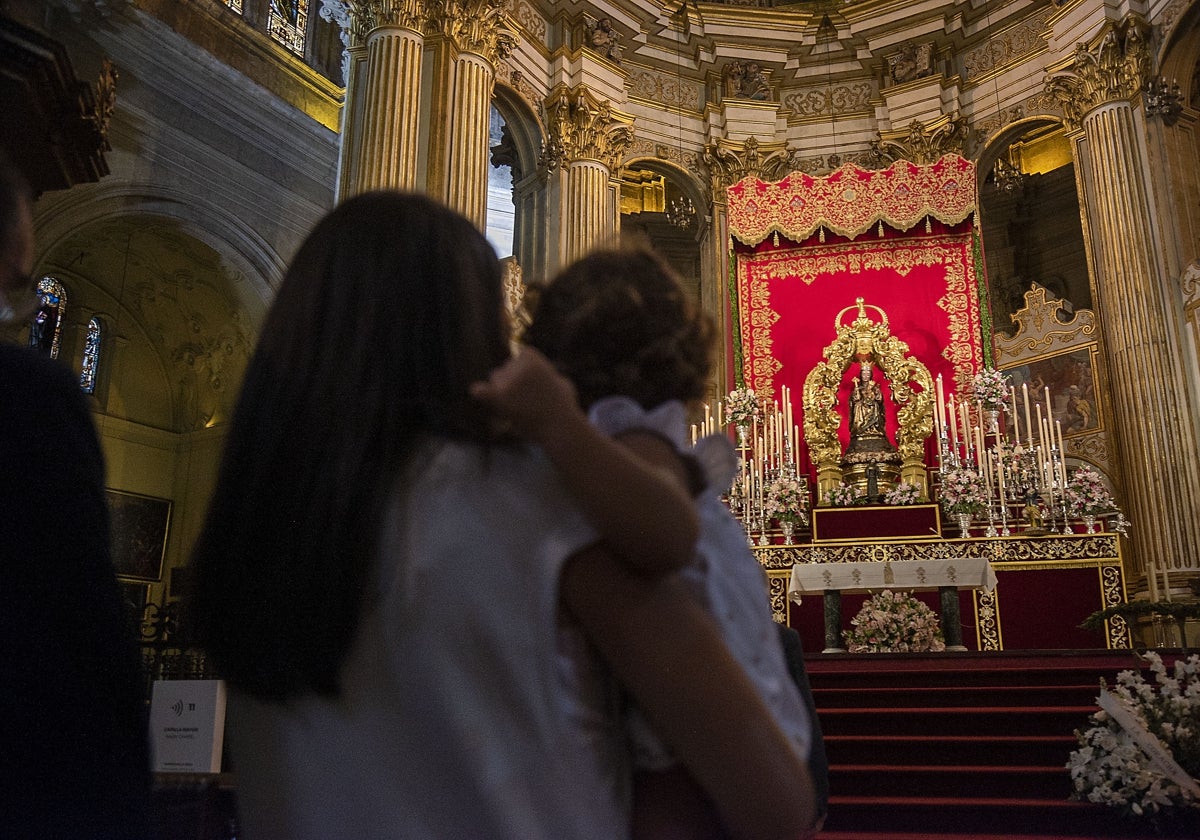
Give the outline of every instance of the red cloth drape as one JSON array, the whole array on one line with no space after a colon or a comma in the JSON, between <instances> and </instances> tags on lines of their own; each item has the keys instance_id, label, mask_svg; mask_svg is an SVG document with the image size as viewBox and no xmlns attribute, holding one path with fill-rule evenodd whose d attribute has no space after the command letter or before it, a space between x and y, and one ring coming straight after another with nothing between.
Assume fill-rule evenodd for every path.
<instances>
[{"instance_id":1,"label":"red cloth drape","mask_svg":"<svg viewBox=\"0 0 1200 840\"><path fill-rule=\"evenodd\" d=\"M777 397L783 384L793 389L796 419L803 429L802 395L805 376L823 358L822 350L836 338L835 315L861 298L887 313L892 334L908 344L911 353L929 369L933 378L944 375L946 396L964 389L982 365L980 311L972 220L947 227L935 221L904 233L882 225L852 240L827 234L823 243L817 234L800 244L769 238L752 247L735 242L736 268L735 294L742 381L757 392ZM839 407L847 405L853 365L839 393ZM888 399L889 431L895 440L895 405ZM800 452L802 466L811 470L803 444ZM843 423L842 438L845 443L849 435ZM867 310L874 321L879 317L874 311ZM926 451L933 454L932 440ZM853 320L851 312L842 321Z\"/></svg>"}]
</instances>

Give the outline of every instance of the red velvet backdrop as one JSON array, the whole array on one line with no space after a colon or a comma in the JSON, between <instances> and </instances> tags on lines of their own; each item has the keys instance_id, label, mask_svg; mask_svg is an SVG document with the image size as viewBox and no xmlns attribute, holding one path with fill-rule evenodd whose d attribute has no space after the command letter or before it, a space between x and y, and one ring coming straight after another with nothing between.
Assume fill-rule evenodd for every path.
<instances>
[{"instance_id":1,"label":"red velvet backdrop","mask_svg":"<svg viewBox=\"0 0 1200 840\"><path fill-rule=\"evenodd\" d=\"M972 222L967 220L949 228L936 221L906 233L883 226L854 240L827 234L823 244L818 234L799 244L768 239L753 247L736 243L736 308L740 337L742 382L759 393L778 396L781 385L792 388L796 418L803 430L802 386L810 370L823 359L822 350L836 338L835 316L859 298L887 313L892 334L908 344L911 354L927 367L935 381L939 373L944 376L946 397L961 390L982 365L980 313ZM838 397L844 415L857 363L848 370ZM896 406L887 399L889 433L895 441ZM801 464L815 480L815 473L801 444ZM927 463L932 464L933 440L929 439ZM841 435L844 446L849 437L844 419ZM868 315L876 321L879 315L868 308ZM848 313L842 320L852 320L855 313Z\"/></svg>"}]
</instances>

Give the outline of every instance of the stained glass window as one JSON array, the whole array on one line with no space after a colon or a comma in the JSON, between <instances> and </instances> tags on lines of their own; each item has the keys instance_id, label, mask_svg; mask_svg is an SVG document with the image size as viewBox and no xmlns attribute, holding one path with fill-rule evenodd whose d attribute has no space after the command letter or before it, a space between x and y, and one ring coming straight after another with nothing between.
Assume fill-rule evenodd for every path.
<instances>
[{"instance_id":1,"label":"stained glass window","mask_svg":"<svg viewBox=\"0 0 1200 840\"><path fill-rule=\"evenodd\" d=\"M99 318L94 317L89 320L85 339L80 378L80 386L84 393L91 394L95 392L100 356L103 327Z\"/></svg>"},{"instance_id":2,"label":"stained glass window","mask_svg":"<svg viewBox=\"0 0 1200 840\"><path fill-rule=\"evenodd\" d=\"M268 22L268 33L277 41L294 53L303 56L305 49L308 10L309 0L270 0L270 6Z\"/></svg>"},{"instance_id":3,"label":"stained glass window","mask_svg":"<svg viewBox=\"0 0 1200 840\"><path fill-rule=\"evenodd\" d=\"M243 0L221 0L225 5L236 13L241 14L243 11Z\"/></svg>"},{"instance_id":4,"label":"stained glass window","mask_svg":"<svg viewBox=\"0 0 1200 840\"><path fill-rule=\"evenodd\" d=\"M39 306L30 324L29 347L56 359L59 355L62 327L66 306L66 291L60 282L51 277L44 277L38 282L37 289Z\"/></svg>"}]
</instances>

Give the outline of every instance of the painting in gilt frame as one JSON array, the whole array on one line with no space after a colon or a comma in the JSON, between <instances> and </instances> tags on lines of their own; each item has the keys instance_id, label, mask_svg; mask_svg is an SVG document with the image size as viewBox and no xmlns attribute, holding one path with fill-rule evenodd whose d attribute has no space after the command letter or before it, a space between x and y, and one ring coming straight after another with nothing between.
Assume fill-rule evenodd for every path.
<instances>
[{"instance_id":1,"label":"painting in gilt frame","mask_svg":"<svg viewBox=\"0 0 1200 840\"><path fill-rule=\"evenodd\" d=\"M112 540L112 555L117 577L121 579L154 582L161 581L172 503L168 500L108 489L106 493L110 513Z\"/></svg>"},{"instance_id":2,"label":"painting in gilt frame","mask_svg":"<svg viewBox=\"0 0 1200 840\"><path fill-rule=\"evenodd\" d=\"M1042 395L1046 387L1050 388L1053 418L1061 423L1064 437L1095 432L1103 428L1098 393L1095 353L1097 348L1093 344L1083 348L1035 360L1025 364L1003 369L1019 396L1022 384L1029 384L1030 401L1044 402Z\"/></svg>"}]
</instances>

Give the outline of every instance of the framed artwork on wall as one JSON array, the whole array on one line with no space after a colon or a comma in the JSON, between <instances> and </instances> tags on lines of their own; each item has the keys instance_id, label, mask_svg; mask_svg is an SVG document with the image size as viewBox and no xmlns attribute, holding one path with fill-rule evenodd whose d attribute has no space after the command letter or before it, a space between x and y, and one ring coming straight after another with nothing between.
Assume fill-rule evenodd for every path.
<instances>
[{"instance_id":1,"label":"framed artwork on wall","mask_svg":"<svg viewBox=\"0 0 1200 840\"><path fill-rule=\"evenodd\" d=\"M1034 360L1024 364L1005 368L1003 372L1009 375L1011 384L1020 393L1022 384L1028 384L1030 401L1044 402L1043 394L1046 388L1050 389L1052 419L1061 422L1064 437L1095 432L1103 428L1097 378L1096 345L1092 344L1082 348Z\"/></svg>"},{"instance_id":2,"label":"framed artwork on wall","mask_svg":"<svg viewBox=\"0 0 1200 840\"><path fill-rule=\"evenodd\" d=\"M170 500L108 489L106 495L110 511L113 561L118 579L152 582L161 581L172 505Z\"/></svg>"}]
</instances>

